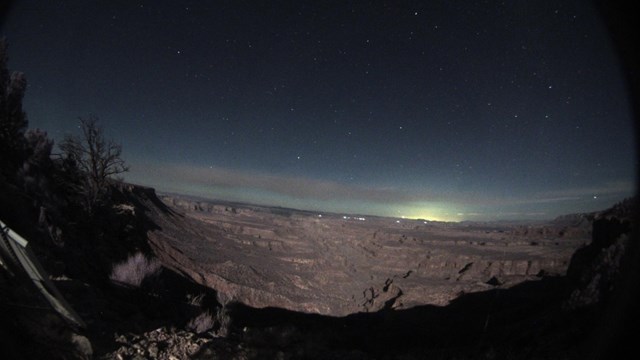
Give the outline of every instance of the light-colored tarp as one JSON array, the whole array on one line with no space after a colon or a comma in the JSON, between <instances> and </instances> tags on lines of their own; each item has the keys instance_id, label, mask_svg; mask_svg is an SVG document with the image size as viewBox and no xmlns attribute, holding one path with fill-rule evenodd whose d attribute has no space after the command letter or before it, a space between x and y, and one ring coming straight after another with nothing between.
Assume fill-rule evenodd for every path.
<instances>
[{"instance_id":1,"label":"light-colored tarp","mask_svg":"<svg viewBox=\"0 0 640 360\"><path fill-rule=\"evenodd\" d=\"M13 264L17 271L24 270L33 283L52 308L69 321L74 324L83 328L87 327L80 317L65 300L53 283L49 279L47 272L43 269L29 245L28 241L9 228L0 220L0 265L11 273L12 268L9 264Z\"/></svg>"}]
</instances>

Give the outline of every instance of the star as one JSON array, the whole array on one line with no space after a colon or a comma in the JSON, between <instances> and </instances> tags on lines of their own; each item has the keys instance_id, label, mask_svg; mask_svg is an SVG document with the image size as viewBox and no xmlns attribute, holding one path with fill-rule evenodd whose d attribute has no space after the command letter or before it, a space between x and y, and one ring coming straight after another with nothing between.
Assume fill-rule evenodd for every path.
<instances>
[{"instance_id":1,"label":"star","mask_svg":"<svg viewBox=\"0 0 640 360\"><path fill-rule=\"evenodd\" d=\"M482 205L495 213L508 206L513 213L596 211L595 204L624 199L626 188L613 195L606 185L634 182L633 129L625 102L626 95L611 48L586 39L607 38L596 15L577 6L552 7L508 1L499 7L486 7L481 1L456 3L455 11L429 11L414 4L411 8L391 1L352 7L348 2L281 4L276 12L232 1L221 7L201 2L148 1L135 6L137 18L120 8L74 2L44 18L28 11L9 13L6 29L13 70L24 71L31 82L26 95L33 101L25 106L32 128L40 127L52 134L76 133L74 115L96 113L116 142L122 143L125 154L139 163L168 167L187 158L189 165L210 172L234 173L243 170L328 182L354 189L353 196L337 201L365 211L394 214L398 204L433 200L418 189L427 188L455 214L460 210L459 219L469 218ZM68 54L69 47L44 47L69 35L59 24L69 21L80 31L91 29L113 29L117 31L87 31L82 38L82 64ZM151 167L132 164L127 180L164 189L170 181L139 169ZM581 201L543 204L528 202L538 193L570 193ZM301 198L287 205L324 211L323 201L300 191ZM266 185L249 182L258 188L242 189L247 202L260 201ZM175 187L194 192L193 179L175 170ZM540 28L555 35L542 42L530 41ZM48 53L47 63L32 62L32 53ZM42 41L24 41L40 26ZM133 120L144 114L145 131ZM528 177L533 168L545 177ZM58 85L60 76L66 79L61 93ZM118 52L107 50L118 40ZM225 196L211 191L202 196ZM598 131L605 123L607 134ZM282 205L292 197L282 196Z\"/></svg>"}]
</instances>

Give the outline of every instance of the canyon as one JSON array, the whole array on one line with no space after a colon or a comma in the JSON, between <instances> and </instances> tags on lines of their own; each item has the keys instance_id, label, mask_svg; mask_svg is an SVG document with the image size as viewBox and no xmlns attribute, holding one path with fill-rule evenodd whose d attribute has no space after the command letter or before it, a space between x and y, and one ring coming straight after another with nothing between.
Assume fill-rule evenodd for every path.
<instances>
[{"instance_id":1,"label":"canyon","mask_svg":"<svg viewBox=\"0 0 640 360\"><path fill-rule=\"evenodd\" d=\"M462 294L498 288L507 288L519 283L552 275L564 275L574 251L590 241L591 225L587 215L566 216L550 222L533 224L464 222L456 223L377 217L364 215L323 213L254 205L219 202L173 195L161 195L146 206L147 216L157 227L148 232L149 242L164 266L184 275L197 283L214 289L230 302L236 302L256 308L278 308L307 313L336 316L387 309L407 309L422 305L445 305ZM155 194L149 194L147 201L151 202Z\"/></svg>"}]
</instances>

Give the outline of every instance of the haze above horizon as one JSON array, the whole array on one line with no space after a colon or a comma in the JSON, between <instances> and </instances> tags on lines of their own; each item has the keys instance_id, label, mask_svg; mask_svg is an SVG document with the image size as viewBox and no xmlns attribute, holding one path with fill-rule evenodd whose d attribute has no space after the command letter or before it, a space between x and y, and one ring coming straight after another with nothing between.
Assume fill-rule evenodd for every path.
<instances>
[{"instance_id":1,"label":"haze above horizon","mask_svg":"<svg viewBox=\"0 0 640 360\"><path fill-rule=\"evenodd\" d=\"M153 1L109 2L17 0L2 22L1 33L9 40L9 68L26 73L29 83L24 103L31 127L41 128L59 143L64 135L77 132L78 117L98 116L107 136L123 144L123 156L132 169L124 179L163 191L226 200L307 210L453 221L468 220L527 220L550 219L563 214L602 210L635 193L636 158L634 132L623 75L608 35L594 8L585 1L531 2L433 1L355 2L273 1L261 4L249 1Z\"/></svg>"}]
</instances>

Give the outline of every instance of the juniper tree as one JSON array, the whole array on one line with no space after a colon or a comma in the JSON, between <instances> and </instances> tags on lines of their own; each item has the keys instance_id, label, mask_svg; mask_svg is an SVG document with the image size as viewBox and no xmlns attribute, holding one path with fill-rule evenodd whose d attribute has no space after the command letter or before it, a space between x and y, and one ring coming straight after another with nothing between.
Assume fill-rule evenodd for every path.
<instances>
[{"instance_id":1,"label":"juniper tree","mask_svg":"<svg viewBox=\"0 0 640 360\"><path fill-rule=\"evenodd\" d=\"M21 166L24 159L24 133L28 125L27 117L22 107L22 102L27 84L24 74L20 72L9 72L7 68L7 60L8 62L6 41L3 37L0 41L0 174L4 175L10 178L14 175L16 170Z\"/></svg>"}]
</instances>

